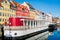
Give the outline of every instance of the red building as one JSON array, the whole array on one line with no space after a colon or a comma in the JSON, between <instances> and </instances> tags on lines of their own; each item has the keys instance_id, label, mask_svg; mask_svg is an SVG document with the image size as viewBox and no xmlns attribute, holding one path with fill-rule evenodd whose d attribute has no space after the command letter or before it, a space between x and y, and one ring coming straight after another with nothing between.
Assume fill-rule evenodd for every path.
<instances>
[{"instance_id":1,"label":"red building","mask_svg":"<svg viewBox=\"0 0 60 40\"><path fill-rule=\"evenodd\" d=\"M29 16L28 8L26 6L19 4L17 7L16 12L16 16Z\"/></svg>"},{"instance_id":2,"label":"red building","mask_svg":"<svg viewBox=\"0 0 60 40\"><path fill-rule=\"evenodd\" d=\"M27 7L27 6L22 5L12 1L10 1L10 3L12 7L10 7L16 10L16 16L29 16L29 11Z\"/></svg>"}]
</instances>

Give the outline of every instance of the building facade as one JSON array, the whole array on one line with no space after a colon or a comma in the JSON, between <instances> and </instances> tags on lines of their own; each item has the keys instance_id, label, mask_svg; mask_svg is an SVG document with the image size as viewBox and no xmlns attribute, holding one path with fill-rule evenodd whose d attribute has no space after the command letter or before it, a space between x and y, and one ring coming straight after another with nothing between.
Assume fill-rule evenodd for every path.
<instances>
[{"instance_id":1,"label":"building facade","mask_svg":"<svg viewBox=\"0 0 60 40\"><path fill-rule=\"evenodd\" d=\"M9 17L15 16L15 10L12 10L10 7L10 3L6 0L4 0L4 1L0 3L0 24L3 24L4 22L8 22Z\"/></svg>"},{"instance_id":2,"label":"building facade","mask_svg":"<svg viewBox=\"0 0 60 40\"><path fill-rule=\"evenodd\" d=\"M60 19L57 17L53 17L52 20L53 23L60 23Z\"/></svg>"},{"instance_id":3,"label":"building facade","mask_svg":"<svg viewBox=\"0 0 60 40\"><path fill-rule=\"evenodd\" d=\"M19 4L17 8L15 9L17 9L16 12L16 16L20 16L29 17L29 12L28 14L29 11L27 7L23 5Z\"/></svg>"}]
</instances>

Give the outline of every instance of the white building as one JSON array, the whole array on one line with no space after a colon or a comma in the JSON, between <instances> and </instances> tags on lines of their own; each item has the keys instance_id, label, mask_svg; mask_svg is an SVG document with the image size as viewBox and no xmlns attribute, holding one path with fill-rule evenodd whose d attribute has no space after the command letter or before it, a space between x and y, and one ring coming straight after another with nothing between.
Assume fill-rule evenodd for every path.
<instances>
[{"instance_id":1,"label":"white building","mask_svg":"<svg viewBox=\"0 0 60 40\"><path fill-rule=\"evenodd\" d=\"M21 5L27 6L28 10L35 10L35 8L32 8L34 7L30 4L26 2L25 2Z\"/></svg>"},{"instance_id":2,"label":"white building","mask_svg":"<svg viewBox=\"0 0 60 40\"><path fill-rule=\"evenodd\" d=\"M46 14L42 12L38 12L40 13L37 15L36 14L35 20L40 20L42 22L40 24L44 26L47 26L52 23L52 15L50 14Z\"/></svg>"}]
</instances>

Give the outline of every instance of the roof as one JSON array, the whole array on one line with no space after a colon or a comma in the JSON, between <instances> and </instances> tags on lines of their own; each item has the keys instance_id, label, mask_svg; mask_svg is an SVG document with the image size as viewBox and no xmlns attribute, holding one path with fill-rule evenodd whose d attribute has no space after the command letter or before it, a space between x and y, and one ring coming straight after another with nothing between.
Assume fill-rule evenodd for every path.
<instances>
[{"instance_id":1,"label":"roof","mask_svg":"<svg viewBox=\"0 0 60 40\"><path fill-rule=\"evenodd\" d=\"M35 10L35 9L32 5L27 2L22 3L25 4L27 4L29 6L30 10Z\"/></svg>"},{"instance_id":2,"label":"roof","mask_svg":"<svg viewBox=\"0 0 60 40\"><path fill-rule=\"evenodd\" d=\"M16 10L16 8L18 5L18 3L13 1L9 3L11 4L10 5L11 9Z\"/></svg>"},{"instance_id":3,"label":"roof","mask_svg":"<svg viewBox=\"0 0 60 40\"><path fill-rule=\"evenodd\" d=\"M3 2L5 0L0 0L0 2Z\"/></svg>"},{"instance_id":4,"label":"roof","mask_svg":"<svg viewBox=\"0 0 60 40\"><path fill-rule=\"evenodd\" d=\"M57 17L52 17L55 19L60 19Z\"/></svg>"},{"instance_id":5,"label":"roof","mask_svg":"<svg viewBox=\"0 0 60 40\"><path fill-rule=\"evenodd\" d=\"M18 3L13 1L11 1L15 4L14 5L11 3L10 1L10 5L13 5L13 7L15 5L17 8L18 4Z\"/></svg>"},{"instance_id":6,"label":"roof","mask_svg":"<svg viewBox=\"0 0 60 40\"><path fill-rule=\"evenodd\" d=\"M0 7L3 7L1 3L4 1L2 0L0 0ZM16 7L18 3L16 2L12 2L15 4ZM11 3L10 1L10 5L13 5ZM12 9L14 10L15 9L11 8Z\"/></svg>"}]
</instances>

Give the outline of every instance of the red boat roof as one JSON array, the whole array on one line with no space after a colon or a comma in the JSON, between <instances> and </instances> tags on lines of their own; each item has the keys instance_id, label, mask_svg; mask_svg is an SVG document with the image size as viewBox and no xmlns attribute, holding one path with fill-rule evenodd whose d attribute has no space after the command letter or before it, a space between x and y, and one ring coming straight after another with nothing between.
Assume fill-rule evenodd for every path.
<instances>
[{"instance_id":1,"label":"red boat roof","mask_svg":"<svg viewBox=\"0 0 60 40\"><path fill-rule=\"evenodd\" d=\"M21 18L27 20L27 19L30 20L35 20L33 19L28 17L22 16L15 16L13 17L9 17L12 18Z\"/></svg>"}]
</instances>

